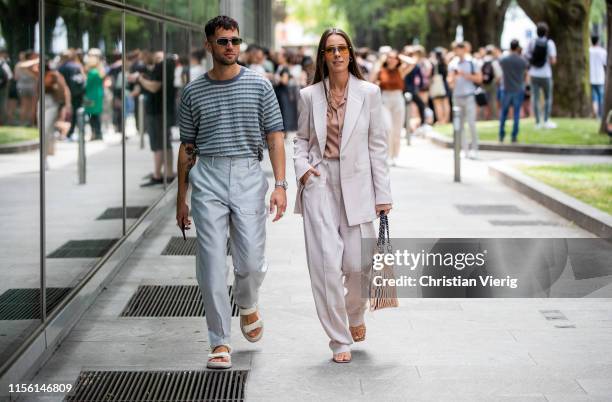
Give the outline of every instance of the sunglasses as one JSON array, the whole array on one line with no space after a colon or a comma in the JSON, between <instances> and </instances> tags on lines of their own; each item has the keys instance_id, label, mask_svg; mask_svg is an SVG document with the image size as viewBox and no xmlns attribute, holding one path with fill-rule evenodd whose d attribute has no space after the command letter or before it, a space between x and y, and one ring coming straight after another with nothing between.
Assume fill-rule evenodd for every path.
<instances>
[{"instance_id":1,"label":"sunglasses","mask_svg":"<svg viewBox=\"0 0 612 402\"><path fill-rule=\"evenodd\" d=\"M349 54L349 46L345 45L341 45L337 46L330 46L325 48L324 52L326 56L330 56L330 57L334 55L336 51L343 57L347 57Z\"/></svg>"},{"instance_id":2,"label":"sunglasses","mask_svg":"<svg viewBox=\"0 0 612 402\"><path fill-rule=\"evenodd\" d=\"M220 46L227 46L231 41L232 46L238 46L243 43L242 42L242 38L237 37L234 37L230 38L217 38L216 40L216 44Z\"/></svg>"}]
</instances>

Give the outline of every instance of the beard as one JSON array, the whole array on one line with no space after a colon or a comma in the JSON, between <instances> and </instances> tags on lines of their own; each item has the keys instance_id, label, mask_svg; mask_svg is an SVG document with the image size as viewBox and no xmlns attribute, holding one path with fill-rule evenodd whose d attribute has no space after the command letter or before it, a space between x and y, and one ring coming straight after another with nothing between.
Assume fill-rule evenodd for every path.
<instances>
[{"instance_id":1,"label":"beard","mask_svg":"<svg viewBox=\"0 0 612 402\"><path fill-rule=\"evenodd\" d=\"M228 66L235 64L236 64L238 57L236 56L232 59L228 59L222 54L213 52L212 56L214 60L221 64Z\"/></svg>"}]
</instances>

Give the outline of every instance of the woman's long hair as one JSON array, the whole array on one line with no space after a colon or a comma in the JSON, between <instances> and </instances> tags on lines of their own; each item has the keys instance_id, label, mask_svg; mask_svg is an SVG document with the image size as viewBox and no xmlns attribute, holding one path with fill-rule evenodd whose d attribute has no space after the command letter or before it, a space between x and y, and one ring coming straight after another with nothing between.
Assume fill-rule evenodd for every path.
<instances>
[{"instance_id":1,"label":"woman's long hair","mask_svg":"<svg viewBox=\"0 0 612 402\"><path fill-rule=\"evenodd\" d=\"M329 74L329 70L325 61L325 48L328 37L332 35L339 35L344 38L349 48L349 63L348 68L349 72L359 79L365 80L356 61L356 58L351 39L343 30L336 28L329 28L323 32L318 46L316 58L316 68L313 80L312 85L322 82L323 83L326 99L328 99L328 89L325 83L325 79Z\"/></svg>"}]
</instances>

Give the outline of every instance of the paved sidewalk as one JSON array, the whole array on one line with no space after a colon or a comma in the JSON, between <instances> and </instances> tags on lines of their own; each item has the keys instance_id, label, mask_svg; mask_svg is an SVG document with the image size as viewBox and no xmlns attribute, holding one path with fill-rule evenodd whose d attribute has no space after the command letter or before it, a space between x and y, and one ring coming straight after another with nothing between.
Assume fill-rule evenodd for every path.
<instances>
[{"instance_id":1,"label":"paved sidewalk","mask_svg":"<svg viewBox=\"0 0 612 402\"><path fill-rule=\"evenodd\" d=\"M250 344L241 337L237 319L233 319L234 369L250 369L247 390L248 401L316 401L320 400L355 401L610 401L612 396L612 299L402 299L400 308L366 315L367 340L354 347L352 364L334 364L314 308L306 263L301 217L289 213L279 222L268 225L267 253L270 269L261 292L262 315L265 322L265 334L260 343ZM139 284L196 284L194 258L159 255L171 236L179 235L171 212L167 220L146 239L33 381L40 383L74 382L81 369L167 369L171 368L204 369L208 344L203 318L135 319L117 318ZM391 169L394 208L390 216L391 237L587 237L591 235L493 179L487 172L486 161L464 161L463 184L452 183L452 152L416 138L410 148L404 147L397 167ZM462 215L455 204L513 204L527 214L522 216ZM557 328L539 310L560 310L576 328ZM497 226L490 223L492 219L545 221L551 225L523 226ZM290 144L288 140L289 207L293 207L295 191ZM61 400L49 396L38 400Z\"/></svg>"}]
</instances>

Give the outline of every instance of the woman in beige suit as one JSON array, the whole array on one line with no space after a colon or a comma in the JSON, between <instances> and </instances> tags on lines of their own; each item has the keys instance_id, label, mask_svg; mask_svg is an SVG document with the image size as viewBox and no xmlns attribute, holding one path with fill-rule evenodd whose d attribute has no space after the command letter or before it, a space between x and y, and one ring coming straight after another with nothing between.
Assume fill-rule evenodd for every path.
<instances>
[{"instance_id":1,"label":"woman in beige suit","mask_svg":"<svg viewBox=\"0 0 612 402\"><path fill-rule=\"evenodd\" d=\"M328 29L323 33L318 47L315 76L312 85L300 91L298 129L295 141L294 161L298 188L295 212L303 214L307 259L317 314L326 333L329 337L334 362L345 363L351 361L350 344L365 339L364 315L368 299L362 296L362 269L370 265L370 261L361 261L361 237L376 237L373 222L381 212L387 214L391 208L390 182L387 163L387 139L381 115L381 95L378 87L364 80L357 65L350 38L341 29Z\"/></svg>"}]
</instances>

